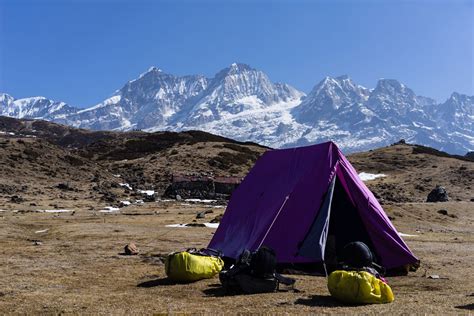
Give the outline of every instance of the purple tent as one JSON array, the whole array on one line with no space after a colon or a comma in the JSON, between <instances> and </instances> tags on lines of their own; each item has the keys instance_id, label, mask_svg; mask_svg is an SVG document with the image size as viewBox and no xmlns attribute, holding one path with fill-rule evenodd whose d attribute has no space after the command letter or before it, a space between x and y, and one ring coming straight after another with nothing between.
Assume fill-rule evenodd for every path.
<instances>
[{"instance_id":1,"label":"purple tent","mask_svg":"<svg viewBox=\"0 0 474 316\"><path fill-rule=\"evenodd\" d=\"M325 248L328 235L333 237L338 251L349 242L358 240L367 243L374 252L378 262L388 269L414 263L418 260L401 238L374 196L360 179L356 171L333 142L305 147L268 151L262 155L240 185L234 192L219 226L208 247L224 252L224 256L236 259L244 249L254 250L264 245L275 249L279 263L307 263L324 261Z\"/></svg>"}]
</instances>

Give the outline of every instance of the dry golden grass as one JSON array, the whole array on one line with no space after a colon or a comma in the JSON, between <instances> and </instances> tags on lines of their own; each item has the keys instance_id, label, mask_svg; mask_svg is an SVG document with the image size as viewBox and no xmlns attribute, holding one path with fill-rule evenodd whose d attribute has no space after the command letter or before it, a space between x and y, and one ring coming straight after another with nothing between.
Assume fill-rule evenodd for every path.
<instances>
[{"instance_id":1,"label":"dry golden grass","mask_svg":"<svg viewBox=\"0 0 474 316\"><path fill-rule=\"evenodd\" d=\"M98 161L77 155L69 149L54 145L41 139L18 139L10 137L0 139L0 211L0 242L0 314L134 314L179 313L229 314L246 313L289 314L326 313L349 314L473 314L474 302L474 202L469 202L474 196L474 162L417 153L409 145L398 145L348 156L359 172L384 173L389 176L368 182L368 186L385 200L384 208L400 232L416 236L404 238L422 263L419 270L406 276L387 278L395 294L395 302L384 305L349 306L341 304L330 297L323 277L297 275L296 291L290 291L256 295L225 296L217 278L189 284L172 284L166 280L161 257L170 252L192 247L205 247L212 237L213 229L203 227L183 228L166 228L166 224L189 223L194 219L196 212L205 210L209 206L176 202L153 202L122 208L119 213L99 213L102 208L111 204L103 202L104 195L97 188L113 193L116 197L112 204L117 205L120 200L141 198L119 186L119 182L136 182L138 188L162 190L169 182L169 175L173 173L200 172L244 176L256 157L266 149L246 144L233 153L242 160L230 169L225 166L233 149L220 142L202 142L177 145L133 159L124 160ZM428 193L437 184L445 185L450 195L451 203L423 203ZM141 251L139 256L122 256L123 246L134 241ZM37 213L41 209L71 209L74 213ZM224 208L212 208L214 213L207 215L206 221L222 213ZM58 183L67 183L73 189L67 190L58 188ZM221 165L209 164L209 158L216 158ZM24 201L11 202L14 195L22 197ZM439 275L441 279L429 279L428 275ZM448 216L437 212L442 209L447 210ZM113 149L115 142L108 145Z\"/></svg>"},{"instance_id":2,"label":"dry golden grass","mask_svg":"<svg viewBox=\"0 0 474 316\"><path fill-rule=\"evenodd\" d=\"M191 247L205 247L212 236L214 229L201 227L185 228L166 228L167 224L191 222L197 212L208 208L202 204L184 205L178 202L159 202L123 208L120 213L98 213L99 205L92 210L75 206L73 201L61 201L65 208L74 209L76 214L24 213L10 211L0 212L0 310L1 314L55 314L62 313L85 314L220 313L273 313L285 314L328 313L351 314L358 313L411 314L415 313L456 314L467 314L472 311L474 300L474 225L472 219L474 203L468 202L393 204L387 207L387 213L394 218L394 224L402 232L419 236L404 238L422 262L421 269L406 276L388 278L396 297L395 303L382 305L345 306L330 298L324 277L297 275L296 292L291 291L254 295L224 296L218 278L187 284L172 284L166 280L160 256L169 252ZM140 249L140 256L119 256L125 244L134 241ZM223 212L224 208L213 208L214 213L199 222L206 221ZM441 207L457 217L446 216L436 213ZM438 274L442 279L428 279L431 274ZM19 209L32 207L18 205ZM35 245L35 240L41 241L41 245ZM46 228L47 232L35 233Z\"/></svg>"}]
</instances>

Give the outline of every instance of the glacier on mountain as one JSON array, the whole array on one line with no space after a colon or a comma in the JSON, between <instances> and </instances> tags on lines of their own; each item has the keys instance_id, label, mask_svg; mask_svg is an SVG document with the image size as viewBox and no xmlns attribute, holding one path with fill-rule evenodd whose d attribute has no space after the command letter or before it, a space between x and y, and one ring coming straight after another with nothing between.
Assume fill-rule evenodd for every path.
<instances>
[{"instance_id":1,"label":"glacier on mountain","mask_svg":"<svg viewBox=\"0 0 474 316\"><path fill-rule=\"evenodd\" d=\"M307 95L285 83L273 83L265 73L244 64L234 63L220 71L212 79L199 75L177 76L166 73L155 67L150 68L136 79L130 81L101 103L85 109L78 109L61 102L57 102L41 97L16 99L6 94L0 94L0 115L22 118L44 119L77 127L98 130L135 130L155 131L166 130L177 131L197 129L243 141L251 141L277 148L306 145L330 140L334 141L346 152L365 150L386 145L402 139L454 153L463 154L474 149L474 96L470 96L454 93L442 104L430 98L417 95L403 83L392 79L380 79L372 90L355 83L349 76L327 77L320 81Z\"/></svg>"}]
</instances>

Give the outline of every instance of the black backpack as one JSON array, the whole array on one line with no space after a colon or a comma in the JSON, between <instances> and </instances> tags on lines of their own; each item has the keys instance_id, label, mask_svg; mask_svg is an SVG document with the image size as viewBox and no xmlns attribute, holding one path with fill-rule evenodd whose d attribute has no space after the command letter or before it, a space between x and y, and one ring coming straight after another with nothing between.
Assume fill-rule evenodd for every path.
<instances>
[{"instance_id":1,"label":"black backpack","mask_svg":"<svg viewBox=\"0 0 474 316\"><path fill-rule=\"evenodd\" d=\"M274 276L276 269L277 263L275 251L269 247L263 246L253 253L251 258L250 265L251 274L254 276L263 278L270 277Z\"/></svg>"},{"instance_id":2,"label":"black backpack","mask_svg":"<svg viewBox=\"0 0 474 316\"><path fill-rule=\"evenodd\" d=\"M245 293L250 294L274 292L278 289L280 283L293 286L296 280L284 277L275 272L277 263L276 255L273 249L267 247L263 247L252 253L248 250L244 250L234 265L227 270L221 272L219 275L220 280L227 293L232 294Z\"/></svg>"},{"instance_id":3,"label":"black backpack","mask_svg":"<svg viewBox=\"0 0 474 316\"><path fill-rule=\"evenodd\" d=\"M366 271L376 276L376 277L380 277L380 275L385 273L385 269L381 266L375 263L375 257L369 247L364 243L359 241L355 241L347 244L343 249L343 253L342 254L343 258L342 269L347 270Z\"/></svg>"}]
</instances>

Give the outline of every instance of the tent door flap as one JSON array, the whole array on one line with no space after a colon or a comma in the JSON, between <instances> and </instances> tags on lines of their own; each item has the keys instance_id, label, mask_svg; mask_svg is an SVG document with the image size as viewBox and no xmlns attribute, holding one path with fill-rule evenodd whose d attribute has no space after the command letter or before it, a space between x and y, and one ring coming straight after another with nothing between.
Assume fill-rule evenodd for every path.
<instances>
[{"instance_id":1,"label":"tent door flap","mask_svg":"<svg viewBox=\"0 0 474 316\"><path fill-rule=\"evenodd\" d=\"M329 186L323 202L315 219L308 233L302 243L298 251L298 255L304 257L315 259L317 261L324 261L324 256L329 227L331 207L336 180L336 176L335 174Z\"/></svg>"}]
</instances>

